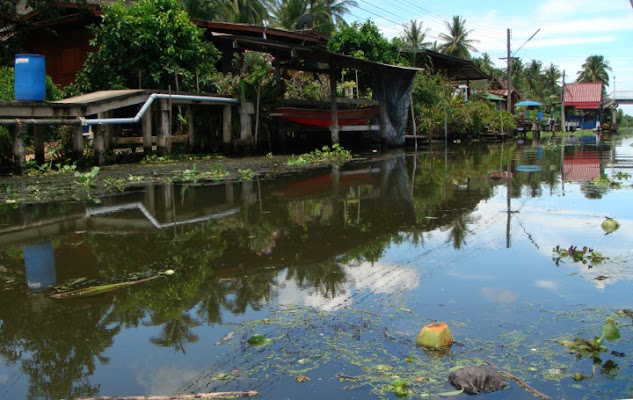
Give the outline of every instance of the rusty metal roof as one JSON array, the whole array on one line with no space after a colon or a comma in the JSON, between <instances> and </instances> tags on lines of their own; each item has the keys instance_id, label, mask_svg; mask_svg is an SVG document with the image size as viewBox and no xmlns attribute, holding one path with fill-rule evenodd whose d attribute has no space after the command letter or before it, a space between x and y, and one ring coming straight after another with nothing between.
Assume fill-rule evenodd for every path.
<instances>
[{"instance_id":1,"label":"rusty metal roof","mask_svg":"<svg viewBox=\"0 0 633 400\"><path fill-rule=\"evenodd\" d=\"M565 106L573 106L578 109L599 109L602 102L602 83L597 82L595 83L573 83L565 85L564 96L564 100Z\"/></svg>"}]
</instances>

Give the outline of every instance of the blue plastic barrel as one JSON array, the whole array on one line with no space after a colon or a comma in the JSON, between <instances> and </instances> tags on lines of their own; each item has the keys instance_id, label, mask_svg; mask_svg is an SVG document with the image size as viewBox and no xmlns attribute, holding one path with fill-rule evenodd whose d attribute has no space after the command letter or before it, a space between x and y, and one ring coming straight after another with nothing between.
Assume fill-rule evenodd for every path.
<instances>
[{"instance_id":1,"label":"blue plastic barrel","mask_svg":"<svg viewBox=\"0 0 633 400\"><path fill-rule=\"evenodd\" d=\"M15 54L15 92L16 100L21 101L45 101L45 59L43 55L29 54Z\"/></svg>"}]
</instances>

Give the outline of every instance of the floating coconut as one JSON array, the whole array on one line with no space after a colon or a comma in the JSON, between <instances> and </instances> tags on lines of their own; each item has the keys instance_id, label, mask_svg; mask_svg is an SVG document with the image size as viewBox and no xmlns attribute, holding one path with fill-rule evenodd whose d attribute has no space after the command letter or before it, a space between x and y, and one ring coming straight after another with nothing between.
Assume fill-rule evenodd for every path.
<instances>
[{"instance_id":1,"label":"floating coconut","mask_svg":"<svg viewBox=\"0 0 633 400\"><path fill-rule=\"evenodd\" d=\"M619 228L620 224L615 220L609 217L605 217L606 219L602 222L601 227L605 232L605 234L609 234L615 231Z\"/></svg>"},{"instance_id":2,"label":"floating coconut","mask_svg":"<svg viewBox=\"0 0 633 400\"><path fill-rule=\"evenodd\" d=\"M453 337L451 331L446 323L433 323L422 328L418 335L416 340L421 346L439 349L447 349L451 347L453 341Z\"/></svg>"}]
</instances>

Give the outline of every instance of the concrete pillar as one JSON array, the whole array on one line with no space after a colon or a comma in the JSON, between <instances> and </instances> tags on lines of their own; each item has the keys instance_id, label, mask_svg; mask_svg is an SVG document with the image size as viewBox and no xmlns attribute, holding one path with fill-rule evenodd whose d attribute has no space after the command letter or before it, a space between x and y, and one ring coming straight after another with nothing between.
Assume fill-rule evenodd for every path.
<instances>
[{"instance_id":1,"label":"concrete pillar","mask_svg":"<svg viewBox=\"0 0 633 400\"><path fill-rule=\"evenodd\" d=\"M44 165L45 161L45 151L44 146L45 148L44 135L44 126L40 125L33 126L34 138L34 145L35 159L38 166Z\"/></svg>"},{"instance_id":2,"label":"concrete pillar","mask_svg":"<svg viewBox=\"0 0 633 400\"><path fill-rule=\"evenodd\" d=\"M142 118L142 127L143 147L144 155L148 156L152 154L152 110L151 106L145 113Z\"/></svg>"},{"instance_id":3,"label":"concrete pillar","mask_svg":"<svg viewBox=\"0 0 633 400\"><path fill-rule=\"evenodd\" d=\"M27 129L27 125L16 125L13 130L13 151L14 161L16 173L21 174L26 170L27 165L25 155L25 151L24 147L23 138L26 133Z\"/></svg>"},{"instance_id":4,"label":"concrete pillar","mask_svg":"<svg viewBox=\"0 0 633 400\"><path fill-rule=\"evenodd\" d=\"M240 118L240 139L243 141L252 141L252 120L251 115L254 114L254 107L252 103L246 103L238 107Z\"/></svg>"},{"instance_id":5,"label":"concrete pillar","mask_svg":"<svg viewBox=\"0 0 633 400\"><path fill-rule=\"evenodd\" d=\"M169 129L170 123L169 116L170 114L169 103L167 99L160 99L160 111L158 124L157 131L157 152L158 156L163 156L169 154L170 148L170 134Z\"/></svg>"},{"instance_id":6,"label":"concrete pillar","mask_svg":"<svg viewBox=\"0 0 633 400\"><path fill-rule=\"evenodd\" d=\"M223 149L225 153L230 152L231 147L232 143L232 107L229 103L223 106Z\"/></svg>"},{"instance_id":7,"label":"concrete pillar","mask_svg":"<svg viewBox=\"0 0 633 400\"><path fill-rule=\"evenodd\" d=\"M83 128L81 125L73 126L73 150L72 159L78 162L82 160L83 156Z\"/></svg>"}]
</instances>

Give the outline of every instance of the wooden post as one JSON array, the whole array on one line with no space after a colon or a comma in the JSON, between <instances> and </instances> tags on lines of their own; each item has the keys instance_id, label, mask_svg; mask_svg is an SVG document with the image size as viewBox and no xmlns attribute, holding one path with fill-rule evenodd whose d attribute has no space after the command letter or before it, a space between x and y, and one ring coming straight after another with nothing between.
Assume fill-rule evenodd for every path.
<instances>
[{"instance_id":1,"label":"wooden post","mask_svg":"<svg viewBox=\"0 0 633 400\"><path fill-rule=\"evenodd\" d=\"M105 125L104 134L104 150L107 150L113 147L114 134L113 129L114 131L114 126L110 124L106 124L108 125ZM104 117L107 118L111 118L113 114L111 110L104 112Z\"/></svg>"},{"instance_id":2,"label":"wooden post","mask_svg":"<svg viewBox=\"0 0 633 400\"><path fill-rule=\"evenodd\" d=\"M565 106L565 101L564 103L565 97L565 72L563 69L562 82L561 104L561 128L562 132L566 132L566 125Z\"/></svg>"},{"instance_id":3,"label":"wooden post","mask_svg":"<svg viewBox=\"0 0 633 400\"><path fill-rule=\"evenodd\" d=\"M387 119L388 121L385 89L384 75L380 72L379 77L380 96L379 100L380 104L379 103L380 126L381 146L383 150L387 148Z\"/></svg>"},{"instance_id":4,"label":"wooden post","mask_svg":"<svg viewBox=\"0 0 633 400\"><path fill-rule=\"evenodd\" d=\"M105 164L105 142L104 138L106 129L105 125L95 125L94 140L93 145L94 157L94 161L97 166L101 166L101 165Z\"/></svg>"},{"instance_id":5,"label":"wooden post","mask_svg":"<svg viewBox=\"0 0 633 400\"><path fill-rule=\"evenodd\" d=\"M333 63L330 63L330 86L331 108L331 114L332 126L330 127L331 133L331 140L333 145L340 143L339 134L338 116L337 107L337 84L338 72L336 68Z\"/></svg>"},{"instance_id":6,"label":"wooden post","mask_svg":"<svg viewBox=\"0 0 633 400\"><path fill-rule=\"evenodd\" d=\"M142 127L143 147L144 155L148 156L152 154L152 111L151 106L142 117Z\"/></svg>"},{"instance_id":7,"label":"wooden post","mask_svg":"<svg viewBox=\"0 0 633 400\"><path fill-rule=\"evenodd\" d=\"M513 114L512 105L512 99L511 76L511 31L508 27L507 32L507 90L507 98L506 111L511 114Z\"/></svg>"},{"instance_id":8,"label":"wooden post","mask_svg":"<svg viewBox=\"0 0 633 400\"><path fill-rule=\"evenodd\" d=\"M16 173L20 174L24 172L27 166L24 147L23 138L27 130L27 126L22 124L14 126L13 135L13 151L14 161Z\"/></svg>"},{"instance_id":9,"label":"wooden post","mask_svg":"<svg viewBox=\"0 0 633 400\"><path fill-rule=\"evenodd\" d=\"M195 123L194 115L193 110L191 106L189 106L188 109L188 131L187 148L190 153L194 148L195 138L194 122Z\"/></svg>"},{"instance_id":10,"label":"wooden post","mask_svg":"<svg viewBox=\"0 0 633 400\"><path fill-rule=\"evenodd\" d=\"M170 113L168 99L160 99L160 112L157 133L157 152L158 156L163 156L169 154L169 143L170 139L169 134L169 124L170 126L169 115Z\"/></svg>"},{"instance_id":11,"label":"wooden post","mask_svg":"<svg viewBox=\"0 0 633 400\"><path fill-rule=\"evenodd\" d=\"M82 160L83 156L83 126L79 125L75 125L77 126L73 126L73 152L72 159L78 162Z\"/></svg>"},{"instance_id":12,"label":"wooden post","mask_svg":"<svg viewBox=\"0 0 633 400\"><path fill-rule=\"evenodd\" d=\"M45 161L45 155L44 130L44 126L40 125L33 126L34 138L34 143L35 159L38 166L44 165Z\"/></svg>"},{"instance_id":13,"label":"wooden post","mask_svg":"<svg viewBox=\"0 0 633 400\"><path fill-rule=\"evenodd\" d=\"M223 125L222 123L223 131L223 144L224 152L226 153L230 151L232 142L232 107L229 103L223 106Z\"/></svg>"}]
</instances>

